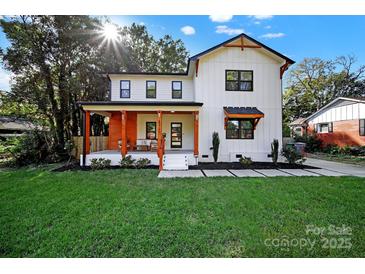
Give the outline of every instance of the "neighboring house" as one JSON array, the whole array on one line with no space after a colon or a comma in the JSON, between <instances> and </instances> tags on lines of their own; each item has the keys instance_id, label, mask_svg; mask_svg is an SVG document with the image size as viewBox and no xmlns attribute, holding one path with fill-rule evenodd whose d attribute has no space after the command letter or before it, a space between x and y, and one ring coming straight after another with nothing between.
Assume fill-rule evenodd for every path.
<instances>
[{"instance_id":1,"label":"neighboring house","mask_svg":"<svg viewBox=\"0 0 365 274\"><path fill-rule=\"evenodd\" d=\"M19 136L30 130L34 130L36 127L34 124L25 119L19 118L14 117L0 116L0 138L6 139L4 138L6 138Z\"/></svg>"},{"instance_id":2,"label":"neighboring house","mask_svg":"<svg viewBox=\"0 0 365 274\"><path fill-rule=\"evenodd\" d=\"M306 131L317 133L317 136L322 140L324 144L336 144L342 147L347 145L352 146L365 146L365 97L355 98L351 98L339 97L328 104L307 118L306 118L304 122L307 127Z\"/></svg>"},{"instance_id":3,"label":"neighboring house","mask_svg":"<svg viewBox=\"0 0 365 274\"><path fill-rule=\"evenodd\" d=\"M213 161L212 152L212 132L218 132L220 138L219 161L237 161L242 156L248 156L257 161L270 161L271 143L274 139L278 139L281 146L282 140L282 75L294 61L264 45L244 33L233 38L188 59L187 71L183 73L156 73L108 72L107 76L110 81L110 102L79 102L84 114L84 140L84 153L81 157L81 165L89 165L92 158L102 157L111 159L113 164L117 164L122 156L130 155L134 158L146 157L163 169L183 169L190 165L195 165L200 161ZM90 140L88 135L90 126L90 112L109 116L109 150L105 151L90 153Z\"/></svg>"},{"instance_id":4,"label":"neighboring house","mask_svg":"<svg viewBox=\"0 0 365 274\"><path fill-rule=\"evenodd\" d=\"M291 137L300 136L302 136L306 134L307 125L306 120L306 118L298 118L289 124Z\"/></svg>"}]
</instances>

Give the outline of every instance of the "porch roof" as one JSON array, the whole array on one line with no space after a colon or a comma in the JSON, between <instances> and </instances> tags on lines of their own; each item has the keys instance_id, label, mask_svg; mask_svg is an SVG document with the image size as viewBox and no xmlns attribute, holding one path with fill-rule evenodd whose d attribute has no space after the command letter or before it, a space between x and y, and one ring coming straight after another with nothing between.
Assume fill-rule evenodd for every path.
<instances>
[{"instance_id":1,"label":"porch roof","mask_svg":"<svg viewBox=\"0 0 365 274\"><path fill-rule=\"evenodd\" d=\"M260 118L264 117L264 113L259 110L255 107L224 107L224 110L226 117L231 118Z\"/></svg>"},{"instance_id":2,"label":"porch roof","mask_svg":"<svg viewBox=\"0 0 365 274\"><path fill-rule=\"evenodd\" d=\"M119 111L123 110L130 111L194 111L198 110L204 104L199 102L185 101L176 102L174 101L94 101L90 102L78 102L78 105L82 107L84 110L93 111Z\"/></svg>"}]
</instances>

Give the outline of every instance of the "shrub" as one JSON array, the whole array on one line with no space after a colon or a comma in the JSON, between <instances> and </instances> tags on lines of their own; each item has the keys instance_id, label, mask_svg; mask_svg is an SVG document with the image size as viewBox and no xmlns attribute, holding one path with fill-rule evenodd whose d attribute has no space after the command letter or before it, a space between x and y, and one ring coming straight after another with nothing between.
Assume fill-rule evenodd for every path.
<instances>
[{"instance_id":1,"label":"shrub","mask_svg":"<svg viewBox=\"0 0 365 274\"><path fill-rule=\"evenodd\" d=\"M339 154L340 152L340 147L338 145L334 144L327 144L324 148L323 146L322 152L334 155L335 154Z\"/></svg>"},{"instance_id":2,"label":"shrub","mask_svg":"<svg viewBox=\"0 0 365 274\"><path fill-rule=\"evenodd\" d=\"M314 134L306 134L308 135L299 136L295 136L294 139L297 142L301 142L306 143L305 150L305 151L310 153L312 152L316 152L321 151L322 143L322 141Z\"/></svg>"},{"instance_id":3,"label":"shrub","mask_svg":"<svg viewBox=\"0 0 365 274\"><path fill-rule=\"evenodd\" d=\"M242 166L247 167L251 165L252 163L252 159L249 157L242 156L239 161Z\"/></svg>"},{"instance_id":4,"label":"shrub","mask_svg":"<svg viewBox=\"0 0 365 274\"><path fill-rule=\"evenodd\" d=\"M149 159L145 158L142 158L138 159L135 163L135 167L138 169L144 168L150 164L152 162Z\"/></svg>"},{"instance_id":5,"label":"shrub","mask_svg":"<svg viewBox=\"0 0 365 274\"><path fill-rule=\"evenodd\" d=\"M120 166L124 168L133 167L136 161L135 159L132 159L131 155L130 155L123 157L119 163Z\"/></svg>"},{"instance_id":6,"label":"shrub","mask_svg":"<svg viewBox=\"0 0 365 274\"><path fill-rule=\"evenodd\" d=\"M350 154L354 156L365 156L365 146L361 146L363 147L351 147L350 150Z\"/></svg>"},{"instance_id":7,"label":"shrub","mask_svg":"<svg viewBox=\"0 0 365 274\"><path fill-rule=\"evenodd\" d=\"M305 159L300 152L298 152L295 148L291 146L286 146L288 147L283 148L281 155L284 156L289 164L300 164L304 163Z\"/></svg>"},{"instance_id":8,"label":"shrub","mask_svg":"<svg viewBox=\"0 0 365 274\"><path fill-rule=\"evenodd\" d=\"M272 143L271 144L271 154L272 160L275 165L277 164L278 157L279 143L277 139L274 139Z\"/></svg>"},{"instance_id":9,"label":"shrub","mask_svg":"<svg viewBox=\"0 0 365 274\"><path fill-rule=\"evenodd\" d=\"M212 137L213 153L214 162L217 162L218 158L219 147L220 143L219 134L217 132L213 132Z\"/></svg>"},{"instance_id":10,"label":"shrub","mask_svg":"<svg viewBox=\"0 0 365 274\"><path fill-rule=\"evenodd\" d=\"M110 159L100 158L95 158L91 160L91 164L90 166L92 170L99 170L104 169L108 167L110 167L111 161Z\"/></svg>"}]
</instances>

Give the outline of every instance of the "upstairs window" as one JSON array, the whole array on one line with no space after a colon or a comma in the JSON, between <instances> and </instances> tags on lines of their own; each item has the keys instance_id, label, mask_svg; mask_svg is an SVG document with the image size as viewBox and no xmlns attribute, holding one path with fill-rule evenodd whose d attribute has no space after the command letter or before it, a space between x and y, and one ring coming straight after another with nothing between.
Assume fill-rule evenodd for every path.
<instances>
[{"instance_id":1,"label":"upstairs window","mask_svg":"<svg viewBox=\"0 0 365 274\"><path fill-rule=\"evenodd\" d=\"M254 131L253 120L251 119L229 119L227 123L226 130L226 139L253 139L254 137Z\"/></svg>"},{"instance_id":2,"label":"upstairs window","mask_svg":"<svg viewBox=\"0 0 365 274\"><path fill-rule=\"evenodd\" d=\"M181 99L182 97L182 81L172 81L172 98L175 99Z\"/></svg>"},{"instance_id":3,"label":"upstairs window","mask_svg":"<svg viewBox=\"0 0 365 274\"><path fill-rule=\"evenodd\" d=\"M359 122L359 135L361 136L365 136L365 119L360 119Z\"/></svg>"},{"instance_id":4,"label":"upstairs window","mask_svg":"<svg viewBox=\"0 0 365 274\"><path fill-rule=\"evenodd\" d=\"M156 85L157 87L156 81L146 81L146 98L156 98Z\"/></svg>"},{"instance_id":5,"label":"upstairs window","mask_svg":"<svg viewBox=\"0 0 365 274\"><path fill-rule=\"evenodd\" d=\"M226 82L226 90L229 91L253 91L253 71L249 70L226 70L226 78L225 76Z\"/></svg>"},{"instance_id":6,"label":"upstairs window","mask_svg":"<svg viewBox=\"0 0 365 274\"><path fill-rule=\"evenodd\" d=\"M121 80L120 83L120 98L130 98L130 80Z\"/></svg>"}]
</instances>

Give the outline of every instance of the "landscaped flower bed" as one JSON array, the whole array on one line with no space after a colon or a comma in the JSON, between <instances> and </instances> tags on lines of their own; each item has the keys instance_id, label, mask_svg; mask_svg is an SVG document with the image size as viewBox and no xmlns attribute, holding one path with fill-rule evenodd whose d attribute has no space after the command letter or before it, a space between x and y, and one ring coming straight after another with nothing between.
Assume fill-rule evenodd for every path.
<instances>
[{"instance_id":1,"label":"landscaped flower bed","mask_svg":"<svg viewBox=\"0 0 365 274\"><path fill-rule=\"evenodd\" d=\"M189 166L189 169L277 169L275 168L284 169L302 169L306 168L317 169L316 167L300 164L279 163L275 164L271 162L252 162L252 164L248 165L245 166L238 162L218 162L216 163L212 162L209 162L205 163L200 163L196 166Z\"/></svg>"}]
</instances>

